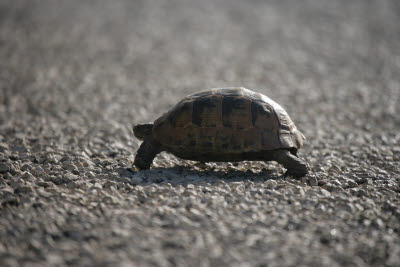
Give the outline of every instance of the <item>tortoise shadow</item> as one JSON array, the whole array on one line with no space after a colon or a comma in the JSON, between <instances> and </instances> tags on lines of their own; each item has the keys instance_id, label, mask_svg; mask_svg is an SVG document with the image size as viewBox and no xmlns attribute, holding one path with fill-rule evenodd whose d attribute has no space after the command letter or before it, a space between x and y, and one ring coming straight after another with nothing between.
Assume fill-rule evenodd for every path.
<instances>
[{"instance_id":1,"label":"tortoise shadow","mask_svg":"<svg viewBox=\"0 0 400 267\"><path fill-rule=\"evenodd\" d=\"M172 167L156 167L148 170L132 171L133 176L125 178L136 179L136 185L149 186L155 184L169 184L173 186L194 184L192 185L205 184L214 184L238 182L246 182L263 183L268 180L273 180L284 179L283 175L279 175L276 170L263 169L259 172L254 172L250 169L244 170L246 171L232 169L228 170L227 169L215 170L206 168L204 169L193 169L192 167L184 166L176 166Z\"/></svg>"}]
</instances>

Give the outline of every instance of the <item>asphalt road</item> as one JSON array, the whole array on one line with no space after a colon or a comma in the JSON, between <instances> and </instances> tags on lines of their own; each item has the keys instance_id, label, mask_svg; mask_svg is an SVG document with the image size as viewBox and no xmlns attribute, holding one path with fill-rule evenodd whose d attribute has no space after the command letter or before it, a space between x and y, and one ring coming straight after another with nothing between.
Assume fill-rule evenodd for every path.
<instances>
[{"instance_id":1,"label":"asphalt road","mask_svg":"<svg viewBox=\"0 0 400 267\"><path fill-rule=\"evenodd\" d=\"M331 0L273 1L206 0L198 1L117 0L113 1L63 0L0 0L0 266L222 266L399 266L400 259L400 1ZM157 157L151 170L137 172L131 168L139 142L130 131L133 124L154 120L186 95L203 89L229 86L242 86L264 94L282 105L308 140L299 155L310 164L313 171L304 179L283 178L284 168L276 163L244 162L236 165L211 163L204 166L163 153Z\"/></svg>"}]
</instances>

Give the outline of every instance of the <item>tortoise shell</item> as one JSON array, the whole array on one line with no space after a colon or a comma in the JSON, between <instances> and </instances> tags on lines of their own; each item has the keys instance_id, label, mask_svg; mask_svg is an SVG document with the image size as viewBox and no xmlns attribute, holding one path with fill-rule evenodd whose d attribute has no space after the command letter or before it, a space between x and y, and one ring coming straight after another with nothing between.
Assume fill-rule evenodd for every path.
<instances>
[{"instance_id":1,"label":"tortoise shell","mask_svg":"<svg viewBox=\"0 0 400 267\"><path fill-rule=\"evenodd\" d=\"M256 152L283 148L290 149L300 149L305 138L297 129L285 110L279 105L264 95L242 88L219 88L217 89L205 90L188 96L183 99L170 110L155 121L153 129L153 137L167 149L178 154L218 154L222 151L226 154L235 154L247 152Z\"/></svg>"}]
</instances>

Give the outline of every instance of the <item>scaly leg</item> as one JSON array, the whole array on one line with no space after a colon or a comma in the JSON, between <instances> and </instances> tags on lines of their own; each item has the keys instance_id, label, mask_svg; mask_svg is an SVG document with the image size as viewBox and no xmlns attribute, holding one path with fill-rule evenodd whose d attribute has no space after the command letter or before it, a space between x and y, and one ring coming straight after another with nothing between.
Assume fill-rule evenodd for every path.
<instances>
[{"instance_id":1,"label":"scaly leg","mask_svg":"<svg viewBox=\"0 0 400 267\"><path fill-rule=\"evenodd\" d=\"M287 170L285 174L285 176L301 177L305 176L308 172L309 171L309 167L307 163L301 160L296 156L290 153L290 151L283 149L279 150L274 151L273 159L284 166Z\"/></svg>"},{"instance_id":2,"label":"scaly leg","mask_svg":"<svg viewBox=\"0 0 400 267\"><path fill-rule=\"evenodd\" d=\"M147 136L144 140L137 152L134 163L135 166L140 169L149 169L153 160L156 156L157 154L161 152L161 146L157 141L156 142L152 136Z\"/></svg>"}]
</instances>

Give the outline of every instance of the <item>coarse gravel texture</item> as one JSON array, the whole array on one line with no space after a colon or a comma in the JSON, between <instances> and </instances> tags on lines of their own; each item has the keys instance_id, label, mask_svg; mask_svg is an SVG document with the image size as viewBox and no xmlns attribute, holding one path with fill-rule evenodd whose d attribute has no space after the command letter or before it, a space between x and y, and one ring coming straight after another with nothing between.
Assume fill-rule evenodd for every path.
<instances>
[{"instance_id":1,"label":"coarse gravel texture","mask_svg":"<svg viewBox=\"0 0 400 267\"><path fill-rule=\"evenodd\" d=\"M400 266L400 5L399 1L331 0L274 1L206 0L159 0L112 1L64 0L0 0L0 266L359 266ZM284 169L276 163L250 162L201 165L163 153L156 158L152 169L138 172L131 168L139 142L132 134L131 128L134 123L152 121L186 95L202 89L227 86L242 86L263 93L281 104L308 139L300 154L312 167L311 174L299 180L283 177Z\"/></svg>"}]
</instances>

